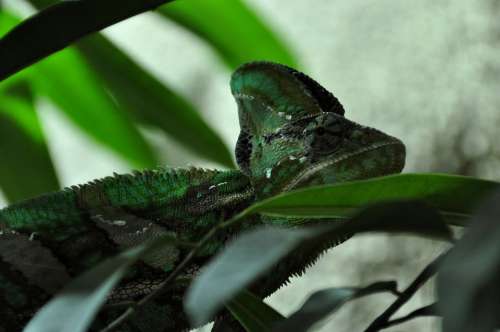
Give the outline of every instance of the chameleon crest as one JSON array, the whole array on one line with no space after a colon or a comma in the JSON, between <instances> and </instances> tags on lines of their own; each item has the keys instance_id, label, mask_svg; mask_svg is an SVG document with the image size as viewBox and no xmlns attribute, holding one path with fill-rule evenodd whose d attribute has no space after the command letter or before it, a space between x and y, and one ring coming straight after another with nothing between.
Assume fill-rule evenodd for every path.
<instances>
[{"instance_id":1,"label":"chameleon crest","mask_svg":"<svg viewBox=\"0 0 500 332\"><path fill-rule=\"evenodd\" d=\"M71 279L106 258L158 236L168 234L185 242L195 243L220 222L242 211L257 200L300 187L359 179L399 172L404 165L405 153L404 145L397 139L374 129L359 125L345 118L343 107L334 96L311 78L286 66L265 62L256 62L241 66L231 77L231 90L237 102L241 129L236 148L236 158L240 169L227 171L165 168L108 177L14 204L0 211L0 331L20 331L30 318ZM143 332L183 331L189 328L182 306L183 296L190 282L202 266L231 239L250 227L265 224L293 227L297 220L254 215L242 222L222 231L200 250L166 292L152 300L120 327L120 331ZM107 299L109 305L137 301L154 291L189 252L186 248L171 246L152 253L134 266ZM335 240L299 249L274 267L271 272L254 283L250 290L261 296L267 296L285 283L292 275L301 273L325 250L339 242ZM122 312L114 306L103 309L90 330L99 331ZM313 224L318 220L300 219L301 224Z\"/></svg>"},{"instance_id":2,"label":"chameleon crest","mask_svg":"<svg viewBox=\"0 0 500 332\"><path fill-rule=\"evenodd\" d=\"M236 148L237 162L242 171L249 176L258 198L264 198L302 186L325 184L355 179L360 179L400 172L404 165L405 153L404 145L397 139L374 129L358 125L344 117L344 109L336 97L306 75L286 66L264 62L246 64L233 74L231 82L232 92L237 102L241 129Z\"/></svg>"}]
</instances>

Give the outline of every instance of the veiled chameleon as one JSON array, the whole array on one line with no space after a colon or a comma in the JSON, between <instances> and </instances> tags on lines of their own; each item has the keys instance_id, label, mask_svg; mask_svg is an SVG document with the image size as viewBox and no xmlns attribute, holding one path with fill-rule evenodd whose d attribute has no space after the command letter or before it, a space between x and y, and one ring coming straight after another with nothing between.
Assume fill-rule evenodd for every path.
<instances>
[{"instance_id":1,"label":"veiled chameleon","mask_svg":"<svg viewBox=\"0 0 500 332\"><path fill-rule=\"evenodd\" d=\"M180 239L195 242L217 223L234 215L257 200L300 187L366 178L400 172L405 161L405 147L399 140L374 129L359 125L346 119L343 107L334 96L309 77L288 67L266 62L254 62L242 66L232 75L231 88L238 105L241 131L237 142L236 155L239 170L170 169L164 168L109 177L11 205L0 212L0 331L19 331L39 308L70 279L109 256L163 234L171 234ZM230 239L246 228L264 224L274 224L289 228L297 220L255 216L217 236L200 252L167 293L154 300L121 327L119 331L174 331L188 329L188 324L182 310L182 299L189 281L202 265ZM166 276L187 253L186 249L168 247L135 265L109 298L108 302L134 301L153 291ZM303 272L321 252L335 244L330 242L295 254L276 266L273 271L252 286L252 290L262 296L269 295L286 282L291 275ZM117 314L116 310L103 310L92 328L97 330Z\"/></svg>"}]
</instances>

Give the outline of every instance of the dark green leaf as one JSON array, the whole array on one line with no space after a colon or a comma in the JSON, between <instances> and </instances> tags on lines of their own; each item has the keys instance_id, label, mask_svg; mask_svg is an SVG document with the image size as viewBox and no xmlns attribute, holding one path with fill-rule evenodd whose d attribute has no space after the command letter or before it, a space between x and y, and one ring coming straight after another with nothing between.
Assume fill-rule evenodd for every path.
<instances>
[{"instance_id":1,"label":"dark green leaf","mask_svg":"<svg viewBox=\"0 0 500 332\"><path fill-rule=\"evenodd\" d=\"M396 201L392 202L385 202L369 206L361 210L347 222L341 224L325 235L329 237L336 235L340 238L353 234L368 232L376 232L380 231L396 233L411 233L429 237L433 237L448 240L452 239L451 231L437 210L424 202L418 201Z\"/></svg>"},{"instance_id":2,"label":"dark green leaf","mask_svg":"<svg viewBox=\"0 0 500 332\"><path fill-rule=\"evenodd\" d=\"M271 328L274 323L286 319L274 309L265 303L259 298L247 290L244 290L230 301L226 305L226 306L234 317L240 322L247 332L260 332L271 331Z\"/></svg>"},{"instance_id":3,"label":"dark green leaf","mask_svg":"<svg viewBox=\"0 0 500 332\"><path fill-rule=\"evenodd\" d=\"M282 63L297 68L297 63L287 48L276 35L240 0L205 0L201 1L178 1L160 8L158 13L175 21L193 32L212 45L224 61L233 69L245 62L260 60L267 60Z\"/></svg>"},{"instance_id":4,"label":"dark green leaf","mask_svg":"<svg viewBox=\"0 0 500 332\"><path fill-rule=\"evenodd\" d=\"M94 268L86 272L72 281L58 294L37 313L24 330L26 332L83 332L90 326L91 322L113 288L121 279L125 274L126 270L134 263L149 252L159 247L176 243L175 239L168 237L162 237L143 245L131 249L101 263Z\"/></svg>"},{"instance_id":5,"label":"dark green leaf","mask_svg":"<svg viewBox=\"0 0 500 332\"><path fill-rule=\"evenodd\" d=\"M155 8L169 1L167 0L82 0L78 1L65 1L50 7L29 18L12 30L0 40L0 57L2 61L0 65L0 81L16 72L49 55L66 47L85 35L102 29L130 17Z\"/></svg>"},{"instance_id":6,"label":"dark green leaf","mask_svg":"<svg viewBox=\"0 0 500 332\"><path fill-rule=\"evenodd\" d=\"M216 133L202 118L190 103L161 83L132 60L103 36L98 34L83 40L77 44L79 50L83 52L96 74L100 76L108 89L123 108L131 112L134 118L145 125L158 127L185 146L199 155L228 167L234 167L231 154L221 139Z\"/></svg>"},{"instance_id":7,"label":"dark green leaf","mask_svg":"<svg viewBox=\"0 0 500 332\"><path fill-rule=\"evenodd\" d=\"M360 206L387 201L420 199L440 211L447 221L453 224L465 225L472 212L482 198L500 187L500 183L468 177L438 174L403 174L326 186L314 187L283 194L254 205L248 212L258 212L273 215L281 215L305 217L316 217L345 218L352 215Z\"/></svg>"},{"instance_id":8,"label":"dark green leaf","mask_svg":"<svg viewBox=\"0 0 500 332\"><path fill-rule=\"evenodd\" d=\"M3 8L0 12L0 36L5 35L8 31L21 22L21 19L14 15L8 12ZM29 80L29 71L22 71L17 73L5 80L1 81L0 86L0 91L7 89L12 85L18 84L19 81Z\"/></svg>"},{"instance_id":9,"label":"dark green leaf","mask_svg":"<svg viewBox=\"0 0 500 332\"><path fill-rule=\"evenodd\" d=\"M376 293L385 292L397 293L397 285L395 281L388 281L386 282L377 282L363 288L356 288L348 287L323 289L312 294L306 301L299 310L295 312L286 320L277 324L273 331L277 332L296 331L294 332L308 331L313 325L339 309L342 305L351 300Z\"/></svg>"},{"instance_id":10,"label":"dark green leaf","mask_svg":"<svg viewBox=\"0 0 500 332\"><path fill-rule=\"evenodd\" d=\"M204 267L203 272L191 285L188 290L185 302L185 308L194 326L199 326L207 322L214 313L226 302L258 276L272 266L281 258L303 241L317 235L325 229L293 229L261 228L245 234L232 243L208 265Z\"/></svg>"},{"instance_id":11,"label":"dark green leaf","mask_svg":"<svg viewBox=\"0 0 500 332\"><path fill-rule=\"evenodd\" d=\"M59 188L58 180L45 142L44 135L31 99L29 95L29 87L25 84L11 87L8 92L0 92L0 186L10 203L38 195L44 192L53 191ZM13 88L21 88L20 94Z\"/></svg>"},{"instance_id":12,"label":"dark green leaf","mask_svg":"<svg viewBox=\"0 0 500 332\"><path fill-rule=\"evenodd\" d=\"M358 233L378 231L384 232L411 233L450 239L450 232L439 214L432 208L420 202L393 202L369 207L359 213L349 222L342 222L325 220L325 226L308 227L291 229L270 227L260 228L244 234L231 243L204 268L203 272L191 285L187 292L185 304L186 311L194 325L205 323L221 306L254 280L268 270L280 260L300 245L310 245L317 247L322 243L329 245Z\"/></svg>"},{"instance_id":13,"label":"dark green leaf","mask_svg":"<svg viewBox=\"0 0 500 332\"><path fill-rule=\"evenodd\" d=\"M439 310L443 316L443 331L463 332L467 331L488 332L495 330L500 324L500 319L498 315L498 309L500 305L500 252L499 248L500 238L500 191L489 198L481 207L471 221L471 226L445 259L438 275Z\"/></svg>"}]
</instances>

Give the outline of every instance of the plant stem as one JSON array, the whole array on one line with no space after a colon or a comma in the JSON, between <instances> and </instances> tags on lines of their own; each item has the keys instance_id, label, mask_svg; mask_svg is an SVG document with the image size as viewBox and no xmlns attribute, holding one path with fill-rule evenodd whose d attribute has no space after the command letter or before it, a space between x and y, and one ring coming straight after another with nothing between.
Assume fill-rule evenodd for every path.
<instances>
[{"instance_id":1,"label":"plant stem","mask_svg":"<svg viewBox=\"0 0 500 332\"><path fill-rule=\"evenodd\" d=\"M383 328L386 328L406 322L415 318L422 317L435 316L439 316L438 312L437 311L437 303L434 303L427 306L418 309L402 317L398 318L388 321L385 327Z\"/></svg>"},{"instance_id":2,"label":"plant stem","mask_svg":"<svg viewBox=\"0 0 500 332\"><path fill-rule=\"evenodd\" d=\"M423 270L416 278L400 295L389 307L368 326L365 332L376 332L382 329L386 328L392 315L404 305L431 277L433 277L437 270L437 268L443 259L446 253L440 255Z\"/></svg>"}]
</instances>

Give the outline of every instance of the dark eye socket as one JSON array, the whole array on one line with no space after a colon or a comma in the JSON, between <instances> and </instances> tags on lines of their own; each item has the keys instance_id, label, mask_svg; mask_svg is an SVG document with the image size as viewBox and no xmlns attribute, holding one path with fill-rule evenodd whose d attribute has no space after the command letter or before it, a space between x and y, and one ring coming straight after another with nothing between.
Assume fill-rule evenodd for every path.
<instances>
[{"instance_id":1,"label":"dark eye socket","mask_svg":"<svg viewBox=\"0 0 500 332\"><path fill-rule=\"evenodd\" d=\"M250 173L250 158L252 151L252 146L250 141L251 139L251 135L243 130L240 133L236 146L235 152L237 163L244 174L249 175Z\"/></svg>"},{"instance_id":2,"label":"dark eye socket","mask_svg":"<svg viewBox=\"0 0 500 332\"><path fill-rule=\"evenodd\" d=\"M316 129L316 134L319 136L321 136L325 134L326 132L325 128L321 127L320 127Z\"/></svg>"}]
</instances>

